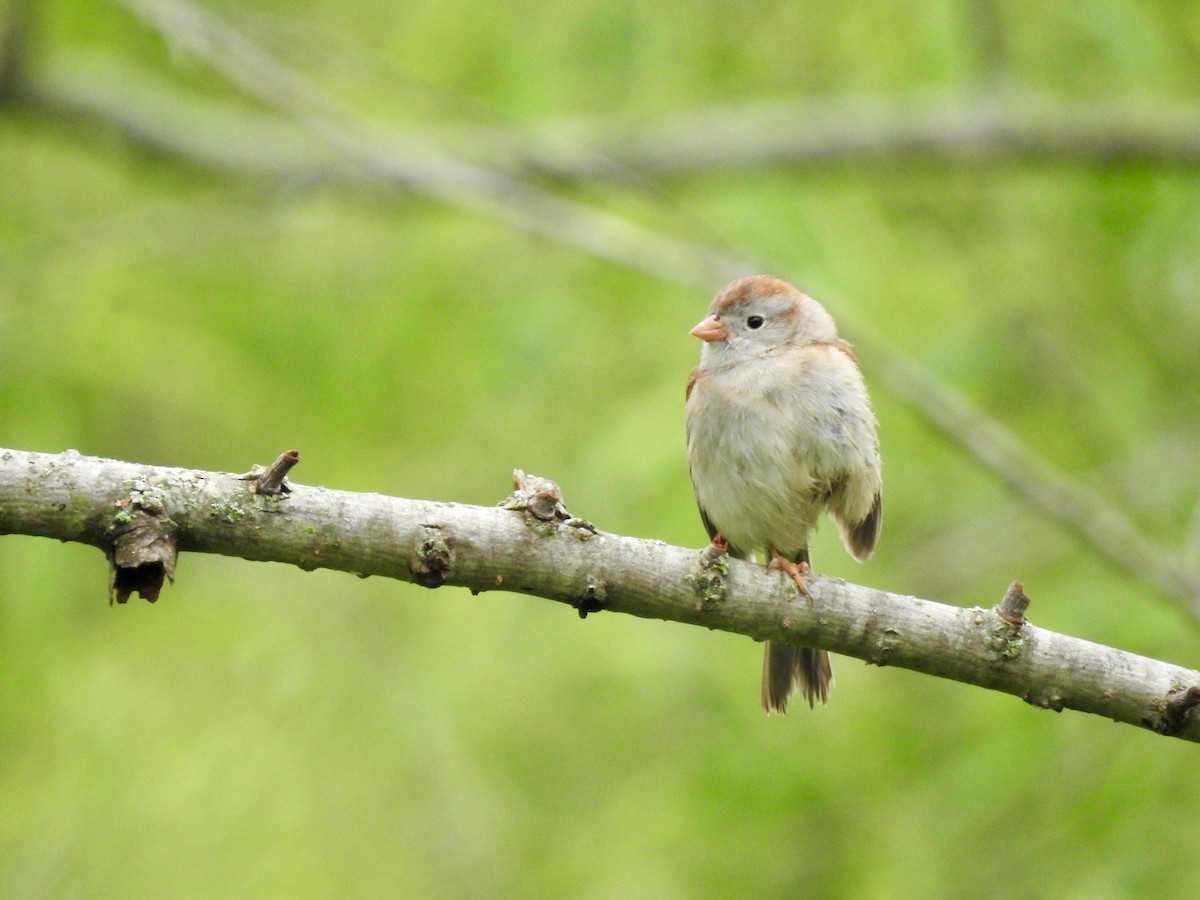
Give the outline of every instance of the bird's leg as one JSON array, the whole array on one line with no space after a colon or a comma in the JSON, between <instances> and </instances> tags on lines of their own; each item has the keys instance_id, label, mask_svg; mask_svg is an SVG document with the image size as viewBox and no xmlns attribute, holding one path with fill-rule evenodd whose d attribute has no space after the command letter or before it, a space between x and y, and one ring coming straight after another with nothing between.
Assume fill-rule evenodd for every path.
<instances>
[{"instance_id":1,"label":"bird's leg","mask_svg":"<svg viewBox=\"0 0 1200 900\"><path fill-rule=\"evenodd\" d=\"M804 579L805 575L811 574L811 569L807 561L794 562L779 554L773 546L768 546L770 559L767 567L784 571L790 576L800 593L808 596L809 592Z\"/></svg>"},{"instance_id":2,"label":"bird's leg","mask_svg":"<svg viewBox=\"0 0 1200 900\"><path fill-rule=\"evenodd\" d=\"M716 565L725 567L725 558L729 551L729 545L718 532L714 534L709 545L701 551L701 564L706 567Z\"/></svg>"}]
</instances>

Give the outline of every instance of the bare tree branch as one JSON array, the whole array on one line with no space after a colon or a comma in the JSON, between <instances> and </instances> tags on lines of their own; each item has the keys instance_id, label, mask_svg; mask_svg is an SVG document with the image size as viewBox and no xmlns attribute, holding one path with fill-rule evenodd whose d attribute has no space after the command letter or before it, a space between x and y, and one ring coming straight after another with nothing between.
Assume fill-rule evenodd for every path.
<instances>
[{"instance_id":1,"label":"bare tree branch","mask_svg":"<svg viewBox=\"0 0 1200 900\"><path fill-rule=\"evenodd\" d=\"M516 177L459 159L355 114L209 12L180 0L113 0L141 17L173 43L195 53L248 93L326 145L321 152L300 149L293 133L281 138L291 152L283 157L300 166L310 163L326 174L423 192L467 210L494 215L532 233L671 282L710 290L730 277L763 270L762 266L702 246L669 238L617 216L556 195ZM1200 158L1200 132L1191 106L1167 117L1130 113L1122 116L1112 109L1066 110L1056 106L1011 108L993 99L912 110L896 106L852 109L842 102L821 112L797 104L772 104L701 114L689 124L663 126L705 146L737 148L742 140L775 140L791 128L797 140L811 141L816 155L864 150L877 152L944 142L967 152L998 138L1000 147L1080 148L1113 159L1141 141L1167 148L1173 159ZM871 340L858 329L855 342L870 348L863 354L869 374L878 374L881 388L893 392L1031 502L1079 535L1102 556L1200 618L1200 575L1181 549L1168 549L1150 539L1098 491L1046 462L1007 429L885 343ZM93 96L59 81L56 88L80 105L101 108ZM646 139L648 147L670 146L670 138L663 135ZM141 116L137 127L150 128L153 117ZM621 147L637 147L623 138Z\"/></svg>"},{"instance_id":2,"label":"bare tree branch","mask_svg":"<svg viewBox=\"0 0 1200 900\"><path fill-rule=\"evenodd\" d=\"M703 626L764 640L803 642L883 666L892 665L1010 693L1042 708L1082 710L1192 741L1200 741L1199 672L1034 627L1023 618L1029 600L1015 584L995 609L961 608L814 576L809 582L811 600L799 597L787 577L761 566L651 541L604 533L567 512L554 483L521 476L515 492L498 508L420 501L292 484L291 493L263 496L250 479L230 474L150 466L83 456L73 451L55 455L0 449L0 532L42 536L99 546L120 570L118 542L133 531L142 547L168 536L171 548L396 578L430 587L453 585L476 591L507 590L569 603L583 615L603 610ZM125 596L156 571L170 578L175 569L173 554L168 569L133 557L124 564L138 574Z\"/></svg>"}]
</instances>

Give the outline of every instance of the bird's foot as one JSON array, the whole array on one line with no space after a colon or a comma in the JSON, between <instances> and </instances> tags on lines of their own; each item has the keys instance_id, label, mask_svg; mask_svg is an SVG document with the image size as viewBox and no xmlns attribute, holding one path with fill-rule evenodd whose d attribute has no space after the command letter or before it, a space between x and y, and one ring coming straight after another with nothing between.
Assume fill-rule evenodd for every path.
<instances>
[{"instance_id":1,"label":"bird's foot","mask_svg":"<svg viewBox=\"0 0 1200 900\"><path fill-rule=\"evenodd\" d=\"M811 574L811 569L807 561L794 562L779 554L774 548L770 546L769 551L770 555L769 568L781 570L789 575L801 594L809 597L809 592L803 576Z\"/></svg>"},{"instance_id":2,"label":"bird's foot","mask_svg":"<svg viewBox=\"0 0 1200 900\"><path fill-rule=\"evenodd\" d=\"M719 533L714 535L712 541L701 552L700 559L702 568L716 568L722 575L728 574L727 555L729 551L729 546Z\"/></svg>"}]
</instances>

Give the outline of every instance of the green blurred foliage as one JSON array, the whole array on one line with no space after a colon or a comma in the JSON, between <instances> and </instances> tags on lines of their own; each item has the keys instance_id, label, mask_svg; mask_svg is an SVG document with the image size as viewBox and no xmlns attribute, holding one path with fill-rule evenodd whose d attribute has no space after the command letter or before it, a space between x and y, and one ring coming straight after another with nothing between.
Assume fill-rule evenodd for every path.
<instances>
[{"instance_id":1,"label":"green blurred foliage","mask_svg":"<svg viewBox=\"0 0 1200 900\"><path fill-rule=\"evenodd\" d=\"M848 896L1190 896L1196 885L1194 747L1079 714L1039 712L1010 697L842 658L832 706L767 720L757 706L759 646L728 634L571 610L513 595L444 590L189 555L158 605L106 606L104 559L93 549L10 535L0 540L0 888L4 896L558 896L611 897ZM514 466L558 479L572 509L606 530L701 546L681 437L683 383L698 350L687 334L709 298L414 195L243 177L129 143L119 132L35 102L0 106L0 445L238 472L299 447L298 482L489 505L503 498ZM1199 542L1200 177L1193 166L1098 165L1019 157L980 165L882 158L661 177L649 192L602 181L563 190L635 214L676 237L721 239L777 263L840 317L908 353L1120 507L1170 548ZM1111 0L1074 4L914 2L897 25L895 4L701 3L260 3L210 6L344 102L420 135L476 124L548 134L582 116L630 127L703 105L785 97L905 99L920 91L952 97L989 79L1065 101L1121 100L1146 108L1200 100L1200 18L1189 4ZM1036 624L1195 667L1198 623L1020 499L873 381L884 441L887 516L881 548L869 566L853 566L827 527L813 546L818 571L962 605L992 605L1013 577L1026 582ZM185 94L264 110L114 5L50 0L33 5L26 78L103 62L134 66Z\"/></svg>"}]
</instances>

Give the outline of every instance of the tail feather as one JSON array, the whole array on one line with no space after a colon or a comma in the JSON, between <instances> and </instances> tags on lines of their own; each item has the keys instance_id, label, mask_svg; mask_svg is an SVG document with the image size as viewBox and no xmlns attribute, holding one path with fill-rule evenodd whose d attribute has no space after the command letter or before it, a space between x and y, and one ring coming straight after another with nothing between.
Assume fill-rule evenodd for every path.
<instances>
[{"instance_id":1,"label":"tail feather","mask_svg":"<svg viewBox=\"0 0 1200 900\"><path fill-rule=\"evenodd\" d=\"M823 704L827 704L832 682L832 670L830 657L826 651L813 648L797 647L768 640L765 645L762 690L762 703L767 712L785 713L790 698L797 688L812 709L818 699Z\"/></svg>"},{"instance_id":2,"label":"tail feather","mask_svg":"<svg viewBox=\"0 0 1200 900\"><path fill-rule=\"evenodd\" d=\"M801 647L767 640L764 647L764 658L762 682L762 705L767 712L784 713L791 697L797 688L812 709L818 699L823 704L827 704L832 683L832 669L830 657L826 651L814 648ZM795 556L794 562L809 562L809 555L806 548Z\"/></svg>"}]
</instances>

